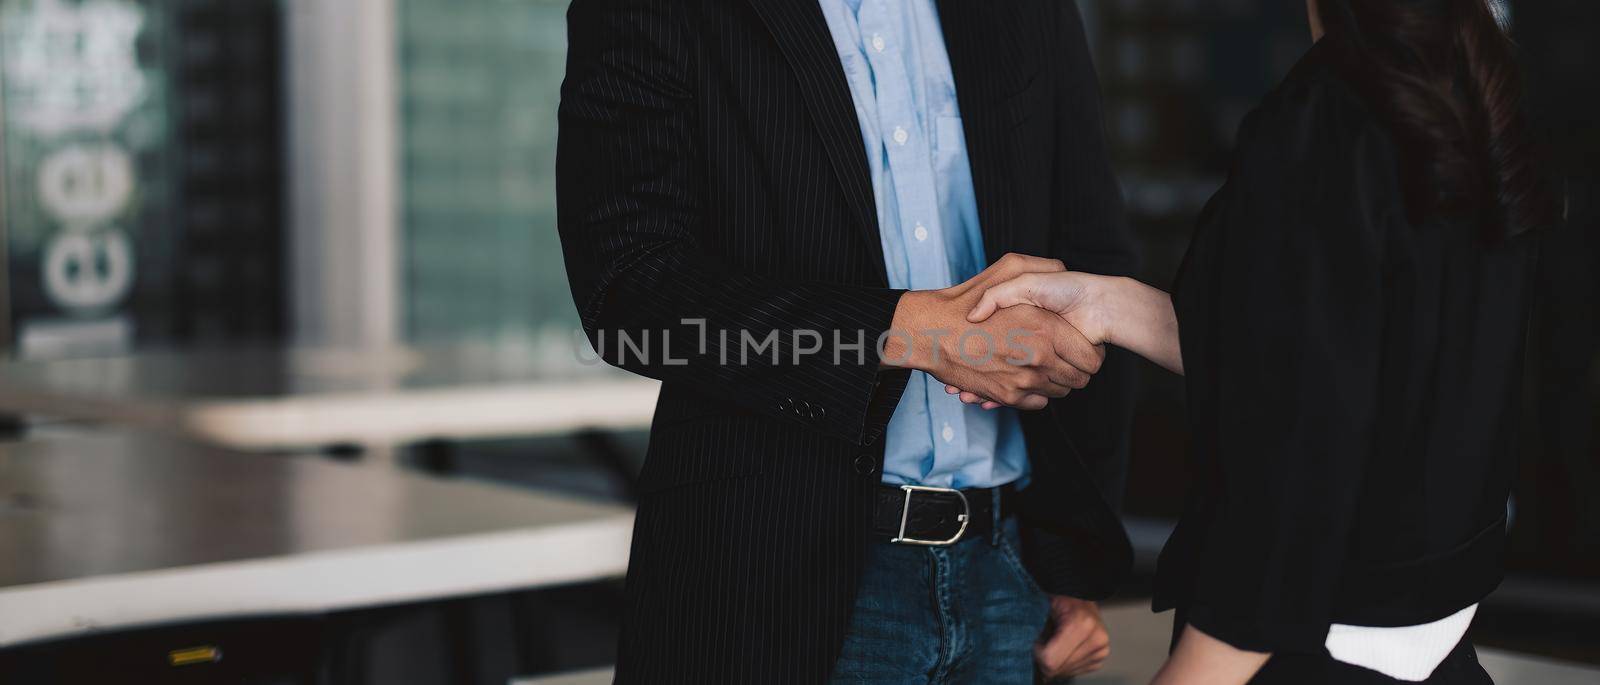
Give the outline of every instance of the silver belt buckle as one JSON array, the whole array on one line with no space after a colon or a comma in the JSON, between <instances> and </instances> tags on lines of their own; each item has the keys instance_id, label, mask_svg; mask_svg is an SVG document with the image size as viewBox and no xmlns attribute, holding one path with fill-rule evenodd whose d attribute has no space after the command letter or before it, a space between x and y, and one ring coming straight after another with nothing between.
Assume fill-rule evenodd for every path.
<instances>
[{"instance_id":1,"label":"silver belt buckle","mask_svg":"<svg viewBox=\"0 0 1600 685\"><path fill-rule=\"evenodd\" d=\"M910 485L899 486L905 493L901 519L897 536L889 541L893 543L926 546L950 546L961 539L970 522L970 506L966 497L959 489ZM945 540L925 540L906 537L906 530L912 498L915 492L932 492L955 493L961 502L964 512L957 517L960 527L953 537Z\"/></svg>"}]
</instances>

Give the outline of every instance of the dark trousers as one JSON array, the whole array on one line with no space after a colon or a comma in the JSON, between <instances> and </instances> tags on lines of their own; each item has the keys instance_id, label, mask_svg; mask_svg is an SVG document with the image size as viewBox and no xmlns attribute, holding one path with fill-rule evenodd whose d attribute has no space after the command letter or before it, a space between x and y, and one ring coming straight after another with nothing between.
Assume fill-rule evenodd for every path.
<instances>
[{"instance_id":1,"label":"dark trousers","mask_svg":"<svg viewBox=\"0 0 1600 685\"><path fill-rule=\"evenodd\" d=\"M884 685L1033 685L1033 644L1044 629L1049 613L1049 599L1025 571L1017 554L1018 531L1015 519L1005 521L993 535L964 540L950 547L918 547L873 542L858 593L848 633L833 676L833 684L864 683Z\"/></svg>"}]
</instances>

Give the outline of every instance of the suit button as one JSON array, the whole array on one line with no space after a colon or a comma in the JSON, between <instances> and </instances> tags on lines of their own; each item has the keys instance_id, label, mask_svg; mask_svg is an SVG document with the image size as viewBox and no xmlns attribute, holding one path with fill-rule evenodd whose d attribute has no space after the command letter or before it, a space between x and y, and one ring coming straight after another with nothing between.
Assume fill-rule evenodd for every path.
<instances>
[{"instance_id":1,"label":"suit button","mask_svg":"<svg viewBox=\"0 0 1600 685\"><path fill-rule=\"evenodd\" d=\"M793 412L795 407L792 398L784 398L779 402L778 407L779 411L786 412Z\"/></svg>"},{"instance_id":2,"label":"suit button","mask_svg":"<svg viewBox=\"0 0 1600 685\"><path fill-rule=\"evenodd\" d=\"M821 419L825 417L826 413L825 407L821 406L812 406L810 413L810 417L813 419Z\"/></svg>"},{"instance_id":3,"label":"suit button","mask_svg":"<svg viewBox=\"0 0 1600 685\"><path fill-rule=\"evenodd\" d=\"M805 418L809 415L811 406L807 401L799 401L795 404L794 413L801 418Z\"/></svg>"},{"instance_id":4,"label":"suit button","mask_svg":"<svg viewBox=\"0 0 1600 685\"><path fill-rule=\"evenodd\" d=\"M857 473L863 475L871 475L876 469L876 459L873 455L863 454L856 457L854 461L854 467Z\"/></svg>"}]
</instances>

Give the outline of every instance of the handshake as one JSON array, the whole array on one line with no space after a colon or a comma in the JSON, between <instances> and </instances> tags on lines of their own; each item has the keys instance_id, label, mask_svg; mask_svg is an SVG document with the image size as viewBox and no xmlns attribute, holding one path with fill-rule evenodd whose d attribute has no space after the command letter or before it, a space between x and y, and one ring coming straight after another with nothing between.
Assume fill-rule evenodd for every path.
<instances>
[{"instance_id":1,"label":"handshake","mask_svg":"<svg viewBox=\"0 0 1600 685\"><path fill-rule=\"evenodd\" d=\"M1105 358L1106 331L1093 299L1095 275L1067 271L1062 261L1010 253L967 282L941 290L907 292L895 313L893 326L882 347L883 366L921 370L946 384L947 391L970 403L981 403L987 408L1005 406L1034 410L1087 385Z\"/></svg>"}]
</instances>

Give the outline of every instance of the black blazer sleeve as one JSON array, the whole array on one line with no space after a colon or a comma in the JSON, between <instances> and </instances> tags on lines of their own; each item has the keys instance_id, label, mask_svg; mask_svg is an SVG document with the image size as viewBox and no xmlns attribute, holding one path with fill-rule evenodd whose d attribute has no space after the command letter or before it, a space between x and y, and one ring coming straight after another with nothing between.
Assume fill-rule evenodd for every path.
<instances>
[{"instance_id":1,"label":"black blazer sleeve","mask_svg":"<svg viewBox=\"0 0 1600 685\"><path fill-rule=\"evenodd\" d=\"M1215 210L1198 230L1185 277L1205 280L1197 295L1205 302L1180 302L1180 319L1192 414L1205 419L1193 429L1213 442L1218 473L1196 475L1215 479L1218 492L1202 558L1198 559L1189 623L1239 648L1257 651L1321 652L1369 455L1375 452L1383 314L1383 249L1401 210L1392 193L1394 161L1384 135L1334 83L1317 83L1277 95L1247 120L1231 175Z\"/></svg>"},{"instance_id":2,"label":"black blazer sleeve","mask_svg":"<svg viewBox=\"0 0 1600 685\"><path fill-rule=\"evenodd\" d=\"M732 270L701 246L704 156L696 114L697 45L680 3L669 0L575 0L568 11L569 55L560 108L557 165L558 222L569 279L585 331L607 362L636 373L681 384L754 411L860 444L873 441L881 432L899 396L894 374L879 374L876 338L890 327L901 291L839 284L782 282ZM776 349L741 355L741 337L746 331L758 344L776 332ZM795 330L816 331L823 349L797 358L793 351L817 344L814 338L794 338ZM648 356L620 343L620 336L649 341ZM791 408L802 402L814 408L802 415Z\"/></svg>"},{"instance_id":3,"label":"black blazer sleeve","mask_svg":"<svg viewBox=\"0 0 1600 685\"><path fill-rule=\"evenodd\" d=\"M1059 52L1050 58L1057 116L1057 187L1050 255L1074 270L1116 276L1134 276L1138 268L1138 254L1126 220L1124 200L1109 158L1099 86L1081 17L1075 2L1054 4L1059 14L1056 45ZM1118 348L1108 348L1106 360L1088 387L1051 404L1056 417L1097 480L1102 491L1114 508L1119 506L1124 486L1139 361L1136 356Z\"/></svg>"}]
</instances>

